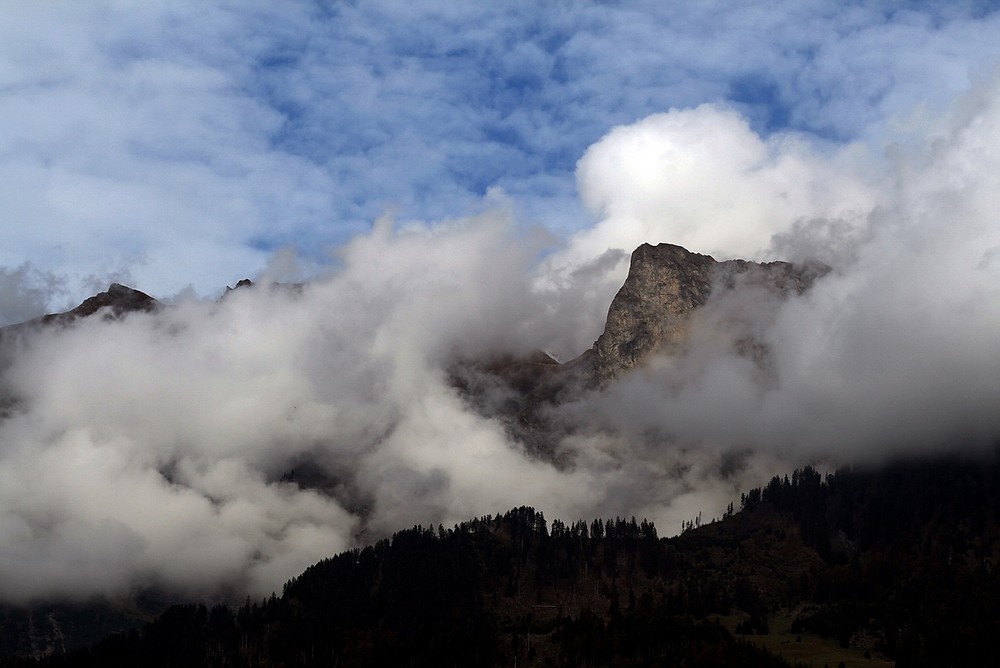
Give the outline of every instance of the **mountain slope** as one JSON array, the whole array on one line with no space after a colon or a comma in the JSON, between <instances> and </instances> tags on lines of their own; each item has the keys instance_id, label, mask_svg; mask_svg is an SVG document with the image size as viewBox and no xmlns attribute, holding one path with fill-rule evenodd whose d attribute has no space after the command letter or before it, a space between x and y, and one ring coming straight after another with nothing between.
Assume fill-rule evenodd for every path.
<instances>
[{"instance_id":1,"label":"mountain slope","mask_svg":"<svg viewBox=\"0 0 1000 668\"><path fill-rule=\"evenodd\" d=\"M71 310L42 316L29 321L0 328L0 339L27 333L39 326L69 324L78 319L92 316L99 313L106 319L113 320L121 317L130 312L150 312L156 310L162 306L156 299L138 290L113 282L107 290L88 298Z\"/></svg>"},{"instance_id":2,"label":"mountain slope","mask_svg":"<svg viewBox=\"0 0 1000 668\"><path fill-rule=\"evenodd\" d=\"M128 634L66 657L53 656L45 665L324 665L336 658L344 665L398 665L404 656L413 665L510 665L515 655L521 665L608 665L619 659L633 665L754 665L779 665L734 643L731 632L779 635L750 637L798 659L809 660L793 650L819 646L844 658L847 665L870 665L863 653L904 666L991 666L993 637L1000 631L1000 581L995 570L1000 559L1000 464L943 460L901 464L866 471L844 470L824 478L809 468L744 494L741 510L669 540L659 540L652 525L624 520L546 524L543 515L527 508L467 522L450 530L417 527L362 550L354 550L319 563L286 585L282 596L235 610L176 605L143 632ZM723 663L698 663L703 657L729 656ZM805 636L806 644L784 645Z\"/></svg>"},{"instance_id":3,"label":"mountain slope","mask_svg":"<svg viewBox=\"0 0 1000 668\"><path fill-rule=\"evenodd\" d=\"M831 655L849 666L992 666L994 638L1000 630L1000 580L996 568L1000 554L1000 463L942 459L931 462L903 462L872 470L844 470L824 477L808 468L744 494L742 508L715 522L662 541L651 524L630 519L548 524L542 514L523 506L501 516L477 518L448 530L416 527L366 548L347 552L315 565L287 584L281 596L235 609L175 606L144 630L110 639L89 650L47 660L43 665L284 666L353 665L571 666L588 665L787 665L772 655L736 640L731 631L805 661ZM777 629L780 618L790 619L790 629Z\"/></svg>"},{"instance_id":4,"label":"mountain slope","mask_svg":"<svg viewBox=\"0 0 1000 668\"><path fill-rule=\"evenodd\" d=\"M235 610L184 605L172 608L142 632L111 639L90 650L52 659L42 665L371 666L629 665L782 666L785 662L735 638L719 624L685 614L687 589L676 584L676 573L688 570L669 545L659 542L651 524L623 520L548 526L543 516L530 508L518 508L501 516L476 519L448 530L417 527L362 550L348 552L315 565L286 585L282 596Z\"/></svg>"}]
</instances>

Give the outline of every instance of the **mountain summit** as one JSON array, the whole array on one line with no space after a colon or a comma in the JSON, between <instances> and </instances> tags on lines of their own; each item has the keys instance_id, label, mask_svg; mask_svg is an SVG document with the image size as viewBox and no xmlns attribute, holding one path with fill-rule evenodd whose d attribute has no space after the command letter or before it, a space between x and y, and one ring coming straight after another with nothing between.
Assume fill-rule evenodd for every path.
<instances>
[{"instance_id":1,"label":"mountain summit","mask_svg":"<svg viewBox=\"0 0 1000 668\"><path fill-rule=\"evenodd\" d=\"M621 373L638 366L652 353L679 349L687 339L692 315L711 298L746 287L755 287L782 299L790 293L800 294L830 268L821 265L800 265L783 262L758 263L741 260L717 261L710 256L691 252L680 246L665 243L654 246L644 243L633 252L628 277L610 305L605 330L589 352L593 377L601 384Z\"/></svg>"},{"instance_id":2,"label":"mountain summit","mask_svg":"<svg viewBox=\"0 0 1000 668\"><path fill-rule=\"evenodd\" d=\"M757 339L757 324L773 316L770 311L789 297L806 292L817 278L831 270L825 264L759 263L737 259L720 261L673 244L641 245L632 254L628 276L609 307L604 331L590 349L562 365L542 353L518 357L501 355L487 360L458 360L450 370L452 382L476 410L489 417L503 416L514 437L540 456L550 456L553 445L546 414L549 407L578 399L582 393L599 390L647 363L656 355L683 355L687 345L697 344L700 334L693 331L696 322L726 344L735 354L749 358L760 368L767 369L769 353L766 345Z\"/></svg>"},{"instance_id":3,"label":"mountain summit","mask_svg":"<svg viewBox=\"0 0 1000 668\"><path fill-rule=\"evenodd\" d=\"M21 336L32 331L38 326L67 325L81 318L89 317L99 313L107 320L116 320L131 312L152 312L161 307L161 303L147 294L118 283L112 283L107 290L90 297L74 308L68 311L44 315L25 322L0 327L0 340Z\"/></svg>"},{"instance_id":4,"label":"mountain summit","mask_svg":"<svg viewBox=\"0 0 1000 668\"><path fill-rule=\"evenodd\" d=\"M61 321L67 321L82 317L90 316L103 309L109 309L103 314L106 319L115 319L129 312L142 311L147 312L155 310L159 305L158 301L147 294L118 283L112 283L107 290L89 298L73 309L63 313L44 316L43 321L47 322L54 319Z\"/></svg>"}]
</instances>

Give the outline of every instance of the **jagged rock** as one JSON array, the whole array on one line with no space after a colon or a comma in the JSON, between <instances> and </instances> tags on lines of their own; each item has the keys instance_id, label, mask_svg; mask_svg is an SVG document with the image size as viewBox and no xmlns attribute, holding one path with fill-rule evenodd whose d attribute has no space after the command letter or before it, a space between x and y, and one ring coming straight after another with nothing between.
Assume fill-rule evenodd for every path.
<instances>
[{"instance_id":1,"label":"jagged rock","mask_svg":"<svg viewBox=\"0 0 1000 668\"><path fill-rule=\"evenodd\" d=\"M687 340L692 313L706 304L711 296L749 285L761 286L783 297L791 292L801 293L829 268L818 265L797 265L785 262L757 263L741 260L717 261L710 256L694 253L674 244L642 245L633 252L628 277L610 305L605 329L585 358L597 383L604 383L621 373L640 365L651 353L679 348Z\"/></svg>"},{"instance_id":2,"label":"jagged rock","mask_svg":"<svg viewBox=\"0 0 1000 668\"><path fill-rule=\"evenodd\" d=\"M249 288L254 286L253 281L247 278L244 278L237 282L236 287L230 287L227 285L223 297L233 291L242 288Z\"/></svg>"}]
</instances>

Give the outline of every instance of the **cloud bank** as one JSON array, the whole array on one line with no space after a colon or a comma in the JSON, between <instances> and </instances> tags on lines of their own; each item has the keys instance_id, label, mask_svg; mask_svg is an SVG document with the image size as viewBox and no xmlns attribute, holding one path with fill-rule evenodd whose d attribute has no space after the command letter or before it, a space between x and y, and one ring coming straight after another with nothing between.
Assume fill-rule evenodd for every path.
<instances>
[{"instance_id":1,"label":"cloud bank","mask_svg":"<svg viewBox=\"0 0 1000 668\"><path fill-rule=\"evenodd\" d=\"M648 516L667 534L698 514L717 515L745 488L802 463L840 463L944 449L982 449L1000 437L1000 366L995 333L1000 330L1000 76L993 76L956 102L922 142L894 146L884 156L866 156L854 146L832 153L789 136L762 139L731 108L709 107L673 111L613 130L586 153L577 170L582 194L601 220L552 253L550 236L525 232L508 210L432 224L399 224L386 217L338 250L336 269L302 287L238 289L219 301L188 298L156 313L135 313L116 323L92 317L67 328L42 330L17 343L2 375L6 396L0 434L0 598L12 602L48 597L124 596L151 585L188 597L267 594L311 562L413 523L444 524L526 503L563 518L621 514ZM500 417L472 407L448 380L452 360L559 347L573 356L591 345L603 323L583 322L607 307L622 269L620 245L680 240L706 248L821 251L836 239L836 266L809 293L782 303L753 291L709 304L697 318L694 342L684 355L660 358L603 391L550 411L551 424L572 426L555 440L553 457L541 456L513 438ZM764 368L732 352L731 342L749 332L770 351ZM32 296L23 274L12 278L11 309ZM295 273L294 260L283 253L270 264L273 275Z\"/></svg>"}]
</instances>

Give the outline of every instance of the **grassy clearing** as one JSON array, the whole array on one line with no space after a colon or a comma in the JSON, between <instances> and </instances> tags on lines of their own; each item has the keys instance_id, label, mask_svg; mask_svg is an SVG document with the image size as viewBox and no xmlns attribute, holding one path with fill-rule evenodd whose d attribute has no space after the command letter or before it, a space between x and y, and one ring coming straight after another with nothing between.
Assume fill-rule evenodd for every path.
<instances>
[{"instance_id":1,"label":"grassy clearing","mask_svg":"<svg viewBox=\"0 0 1000 668\"><path fill-rule=\"evenodd\" d=\"M893 661L880 657L873 650L872 658L868 659L863 655L871 648L861 647L842 648L835 640L808 633L796 634L791 633L791 625L799 610L783 610L769 618L770 633L766 635L741 635L737 636L767 649L791 662L803 664L812 668L837 668L842 661L846 668L888 668L895 665ZM736 627L747 615L736 614L717 618L734 636Z\"/></svg>"}]
</instances>

